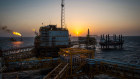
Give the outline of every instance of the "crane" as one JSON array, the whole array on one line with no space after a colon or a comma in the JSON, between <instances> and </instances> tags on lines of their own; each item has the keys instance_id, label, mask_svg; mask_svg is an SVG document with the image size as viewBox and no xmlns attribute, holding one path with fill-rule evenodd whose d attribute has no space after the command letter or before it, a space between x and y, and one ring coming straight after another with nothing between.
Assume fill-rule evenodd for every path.
<instances>
[{"instance_id":1,"label":"crane","mask_svg":"<svg viewBox=\"0 0 140 79\"><path fill-rule=\"evenodd\" d=\"M64 0L61 0L61 27L62 29L65 25L65 13L64 4Z\"/></svg>"}]
</instances>

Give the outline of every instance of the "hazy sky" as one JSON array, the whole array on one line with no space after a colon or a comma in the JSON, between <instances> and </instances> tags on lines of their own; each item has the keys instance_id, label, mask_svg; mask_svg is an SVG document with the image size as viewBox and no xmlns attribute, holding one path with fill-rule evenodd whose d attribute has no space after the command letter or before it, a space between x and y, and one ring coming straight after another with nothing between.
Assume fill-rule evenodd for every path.
<instances>
[{"instance_id":1,"label":"hazy sky","mask_svg":"<svg viewBox=\"0 0 140 79\"><path fill-rule=\"evenodd\" d=\"M132 35L137 36L135 35L140 35L140 0L65 0L65 15L66 25L69 30L70 34L71 34L75 36L78 31L80 36L81 35L86 35L88 27L89 29L90 27L90 32L92 35L109 34L114 34ZM9 29L22 33L23 36L34 36L34 34L32 30L34 28L39 31L39 27L42 25L42 21L44 25L53 24L57 24L58 27L60 27L60 14L61 8L60 3L61 5L61 0L0 0L0 26L8 26ZM9 34L5 32L0 30L0 36L9 36Z\"/></svg>"}]
</instances>

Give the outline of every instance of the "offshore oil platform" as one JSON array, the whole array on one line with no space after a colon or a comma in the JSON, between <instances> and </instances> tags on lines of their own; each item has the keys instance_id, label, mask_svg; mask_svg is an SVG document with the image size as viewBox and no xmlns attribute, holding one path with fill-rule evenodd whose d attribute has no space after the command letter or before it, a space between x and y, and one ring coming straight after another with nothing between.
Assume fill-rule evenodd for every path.
<instances>
[{"instance_id":1,"label":"offshore oil platform","mask_svg":"<svg viewBox=\"0 0 140 79\"><path fill-rule=\"evenodd\" d=\"M117 47L122 49L123 47L124 39L122 35L119 35L118 37L115 35L112 36L112 40L109 34L107 35L103 35L105 34L101 35L101 38L99 44L100 44L102 49L108 49L113 48L117 48Z\"/></svg>"},{"instance_id":2,"label":"offshore oil platform","mask_svg":"<svg viewBox=\"0 0 140 79\"><path fill-rule=\"evenodd\" d=\"M65 24L64 23L64 0L62 0L61 7L61 28L57 28L57 26L56 25L52 25L44 26L40 27L40 34L39 34L35 37L34 46L18 48L5 50L0 50L0 73L1 71L0 77L3 79L7 78L8 79L8 76L4 76L4 74L6 74L14 72L22 72L30 70L44 70L48 72L43 77L43 79L92 79L97 75L104 74L115 77L123 79L140 79L140 65L138 65L113 61L101 59L95 59L94 56L95 50L91 50L79 48L70 48L69 31L65 28L63 28ZM90 37L89 39L89 34L88 32L87 38L78 38L82 40L84 40L83 42L81 43L86 42L88 46L91 39ZM16 79L20 78L20 74L16 74L18 75L12 79L18 78ZM91 42L91 44L95 44L95 42Z\"/></svg>"},{"instance_id":3,"label":"offshore oil platform","mask_svg":"<svg viewBox=\"0 0 140 79\"><path fill-rule=\"evenodd\" d=\"M79 49L81 46L81 44L85 44L86 45L85 48L88 49L95 49L95 45L97 44L97 41L95 37L96 36L90 35L90 30L88 28L88 32L86 37L78 37L78 39Z\"/></svg>"}]
</instances>

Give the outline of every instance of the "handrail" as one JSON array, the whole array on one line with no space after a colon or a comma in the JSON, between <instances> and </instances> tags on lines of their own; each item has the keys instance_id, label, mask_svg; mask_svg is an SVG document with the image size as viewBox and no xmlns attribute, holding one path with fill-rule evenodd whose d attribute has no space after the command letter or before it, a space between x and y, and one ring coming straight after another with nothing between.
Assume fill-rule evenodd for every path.
<instances>
[{"instance_id":1,"label":"handrail","mask_svg":"<svg viewBox=\"0 0 140 79\"><path fill-rule=\"evenodd\" d=\"M13 48L11 49L1 50L4 52L16 50L29 48L33 48L35 46L28 46L26 47Z\"/></svg>"},{"instance_id":2,"label":"handrail","mask_svg":"<svg viewBox=\"0 0 140 79\"><path fill-rule=\"evenodd\" d=\"M57 75L54 79L58 79L60 76L68 66L70 64L67 63L64 67Z\"/></svg>"},{"instance_id":3,"label":"handrail","mask_svg":"<svg viewBox=\"0 0 140 79\"><path fill-rule=\"evenodd\" d=\"M60 67L62 63L60 63L57 67L53 69L50 73L46 75L43 79L45 79L49 78L50 75L58 68L59 68L59 65Z\"/></svg>"}]
</instances>

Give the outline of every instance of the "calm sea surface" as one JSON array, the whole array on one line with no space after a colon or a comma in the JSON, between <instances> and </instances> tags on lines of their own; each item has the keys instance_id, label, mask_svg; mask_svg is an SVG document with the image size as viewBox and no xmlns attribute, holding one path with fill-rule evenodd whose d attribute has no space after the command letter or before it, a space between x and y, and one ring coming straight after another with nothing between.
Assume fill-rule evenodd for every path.
<instances>
[{"instance_id":1,"label":"calm sea surface","mask_svg":"<svg viewBox=\"0 0 140 79\"><path fill-rule=\"evenodd\" d=\"M128 36L126 37L125 35L124 40L125 40L124 44L123 49L119 50L109 50L103 51L101 50L99 44L97 47L95 55L96 58L107 59L117 61L130 63L135 64L139 64L140 66L140 36Z\"/></svg>"},{"instance_id":2,"label":"calm sea surface","mask_svg":"<svg viewBox=\"0 0 140 79\"><path fill-rule=\"evenodd\" d=\"M21 41L11 42L9 37L0 37L0 48L5 49L16 48L20 47L33 46L34 42L34 38L32 37L25 37L21 38L23 39L22 43ZM16 37L15 38L16 40L20 40L20 38Z\"/></svg>"},{"instance_id":3,"label":"calm sea surface","mask_svg":"<svg viewBox=\"0 0 140 79\"><path fill-rule=\"evenodd\" d=\"M125 42L123 48L124 49L118 50L101 50L99 45L96 46L95 57L95 58L106 59L114 61L125 62L135 64L140 65L140 36L125 36L124 38ZM34 38L32 37L23 37L23 42L18 41L16 42L11 42L8 37L0 37L0 48L5 49L20 47L32 46L34 43ZM75 38L70 38L73 40L78 40ZM37 75L35 79L39 79L39 75L38 77ZM97 37L97 41L99 41L99 37ZM30 79L32 77L28 78ZM20 38L15 38L18 39ZM25 71L24 73L26 73ZM103 77L105 77L104 75ZM108 79L108 77L106 78Z\"/></svg>"}]
</instances>

